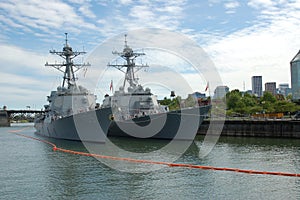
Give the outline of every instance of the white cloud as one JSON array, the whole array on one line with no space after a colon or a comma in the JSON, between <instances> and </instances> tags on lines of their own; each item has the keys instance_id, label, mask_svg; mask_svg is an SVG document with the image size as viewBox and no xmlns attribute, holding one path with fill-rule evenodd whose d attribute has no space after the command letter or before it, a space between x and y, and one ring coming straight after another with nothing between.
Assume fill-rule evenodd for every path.
<instances>
[{"instance_id":1,"label":"white cloud","mask_svg":"<svg viewBox=\"0 0 300 200\"><path fill-rule=\"evenodd\" d=\"M88 0L68 0L69 2L77 4L82 4L87 3L90 1Z\"/></svg>"},{"instance_id":2,"label":"white cloud","mask_svg":"<svg viewBox=\"0 0 300 200\"><path fill-rule=\"evenodd\" d=\"M243 80L246 84L246 88L251 89L251 76L256 75L263 75L263 82L275 81L278 83L289 82L290 78L290 68L289 63L292 58L298 51L300 44L298 37L300 33L299 27L300 23L299 11L293 8L291 4L282 5L281 9L269 8L271 7L263 8L263 6L274 5L271 1L251 1L252 5L261 5L260 16L257 18L262 18L267 20L258 21L255 25L235 32L229 35L225 35L214 40L207 45L206 49L217 66L224 81L232 89L236 88L243 89Z\"/></svg>"},{"instance_id":3,"label":"white cloud","mask_svg":"<svg viewBox=\"0 0 300 200\"><path fill-rule=\"evenodd\" d=\"M16 69L22 66L22 68L27 67L31 69L35 72L39 70L38 65L39 67L39 63L43 63L42 60L43 56L30 52L18 47L10 45L1 44L0 56L1 64L2 65L4 65L2 69L3 72L4 68L7 71L12 71L17 72L23 69Z\"/></svg>"},{"instance_id":4,"label":"white cloud","mask_svg":"<svg viewBox=\"0 0 300 200\"><path fill-rule=\"evenodd\" d=\"M39 54L32 51L33 50L25 49L13 45L9 45L2 42L0 50L0 58L1 74L6 73L11 74L20 75L24 74L24 77L31 77L39 80L41 76L49 78L51 76L55 76L58 74L57 71L51 69L44 66L46 62L52 63L56 62L60 62L62 59L59 57L52 55L47 52L43 54ZM1 77L2 81L4 79ZM16 80L15 78L11 80Z\"/></svg>"},{"instance_id":5,"label":"white cloud","mask_svg":"<svg viewBox=\"0 0 300 200\"><path fill-rule=\"evenodd\" d=\"M0 8L5 15L5 16L9 16L9 20L0 17L0 22L1 22L10 26L12 25L17 28L21 28L24 32L29 32L28 28L29 29L37 30L41 30L49 34L53 33L53 29L69 28L80 32L82 27L92 29L96 28L92 24L85 22L83 18L78 15L73 7L65 3L58 1L37 1L31 0L29 1L12 0L5 2L0 2ZM88 8L83 6L80 10L90 17L94 16Z\"/></svg>"},{"instance_id":6,"label":"white cloud","mask_svg":"<svg viewBox=\"0 0 300 200\"><path fill-rule=\"evenodd\" d=\"M35 77L29 76L25 76L22 74L11 73L7 73L1 72L0 87L1 94L0 105L1 108L4 105L8 106L8 108L13 109L24 109L26 105L35 105L36 109L41 109L46 102L46 96L49 95L51 89L57 88L53 84L54 77L50 79L46 76Z\"/></svg>"},{"instance_id":7,"label":"white cloud","mask_svg":"<svg viewBox=\"0 0 300 200\"><path fill-rule=\"evenodd\" d=\"M239 2L235 1L229 1L231 2L226 2L224 5L225 8L228 9L234 9L240 6Z\"/></svg>"},{"instance_id":8,"label":"white cloud","mask_svg":"<svg viewBox=\"0 0 300 200\"><path fill-rule=\"evenodd\" d=\"M119 3L123 5L128 5L132 3L132 0L119 0Z\"/></svg>"},{"instance_id":9,"label":"white cloud","mask_svg":"<svg viewBox=\"0 0 300 200\"><path fill-rule=\"evenodd\" d=\"M121 0L118 3L109 1L92 2L87 0L69 0L70 4L63 1L50 1L43 2L32 0L25 1L15 0L9 0L5 2L0 2L0 11L4 13L0 18L0 25L4 26L6 34L15 30L12 29L19 29L18 33L34 34L37 32L53 35L62 30L68 32L72 32L76 34L86 34L99 37L99 33L103 37L108 37L126 30L131 29L146 27L166 28L174 30L178 28L185 14L183 11L187 0L174 0L166 1L162 0L152 1L139 1L132 5L132 0ZM106 9L110 11L104 14L98 11L103 9L104 4Z\"/></svg>"},{"instance_id":10,"label":"white cloud","mask_svg":"<svg viewBox=\"0 0 300 200\"><path fill-rule=\"evenodd\" d=\"M236 1L229 1L225 3L224 2L224 6L226 10L227 15L228 14L232 14L236 12L236 10L240 5L240 3Z\"/></svg>"},{"instance_id":11,"label":"white cloud","mask_svg":"<svg viewBox=\"0 0 300 200\"><path fill-rule=\"evenodd\" d=\"M56 36L57 32L65 32L82 33L84 29L87 34L105 37L133 28L150 27L171 28L176 30L181 23L184 12L183 13L186 0L154 1L140 1L134 5L131 0L121 0L122 5L128 6L125 8L119 5L114 5L115 2L105 1L100 1L92 5L96 7L90 7L91 1L77 0L62 1L42 1L30 0L26 1L18 0L9 0L0 2L0 24L4 29L6 34L13 32L19 34L32 35L53 44L53 40L60 39L60 36ZM58 85L57 80L54 85L52 80L61 75L53 69L44 68L43 66L46 61L53 62L60 59L49 56L47 52L40 54L33 53L26 49L1 43L0 63L5 63L5 67L2 67L1 76L6 76L0 81L4 87L0 89L5 98L1 98L0 104L4 104L10 106L20 106L34 103L40 106L46 103L45 96ZM101 13L92 13L100 6L106 5L110 12L105 15ZM94 19L94 23L89 21ZM9 80L19 80L11 82ZM85 17L90 18L88 21Z\"/></svg>"},{"instance_id":12,"label":"white cloud","mask_svg":"<svg viewBox=\"0 0 300 200\"><path fill-rule=\"evenodd\" d=\"M211 7L216 4L220 3L222 0L208 0L209 4L210 8Z\"/></svg>"},{"instance_id":13,"label":"white cloud","mask_svg":"<svg viewBox=\"0 0 300 200\"><path fill-rule=\"evenodd\" d=\"M180 14L182 10L182 8L178 6L164 6L166 7L157 8L156 10L160 12L168 13L173 14Z\"/></svg>"},{"instance_id":14,"label":"white cloud","mask_svg":"<svg viewBox=\"0 0 300 200\"><path fill-rule=\"evenodd\" d=\"M22 25L15 22L9 18L5 17L7 16L1 15L0 16L0 20L2 23L8 25L6 26L10 28L8 29L14 28L21 29L25 29L26 27Z\"/></svg>"},{"instance_id":15,"label":"white cloud","mask_svg":"<svg viewBox=\"0 0 300 200\"><path fill-rule=\"evenodd\" d=\"M152 20L154 16L154 12L153 14L151 7L149 7L145 5L138 5L140 6L136 6L132 7L129 13L130 16L134 18L137 18L139 20Z\"/></svg>"},{"instance_id":16,"label":"white cloud","mask_svg":"<svg viewBox=\"0 0 300 200\"><path fill-rule=\"evenodd\" d=\"M237 31L228 35L223 33L212 26L210 30L203 27L193 27L185 17L192 17L191 13L186 13L185 8L190 2L183 0L134 1L130 0L108 1L104 0L95 2L84 0L77 0L61 1L9 0L0 2L0 26L4 33L0 33L1 40L6 42L1 44L0 63L5 63L2 68L1 73L10 74L8 77L21 80L23 86L37 84L41 77L58 76L56 71L42 67L46 61L52 62L60 58L52 58L46 54L37 54L29 52L25 49L9 45L9 33L13 32L20 35L33 35L49 43L57 42L59 36L54 36L59 32L73 32L76 38L80 32L87 37L92 36L87 43L97 44L103 39L119 33L134 29L147 27L181 31L191 37L198 40L199 44L206 44L205 49L214 61L220 72L225 84L232 89L237 88L242 89L243 81L246 81L246 88L250 88L250 80L252 75L263 75L263 81L288 82L290 76L289 67L289 61L298 51L300 47L299 35L300 19L299 11L300 1L289 2L282 0L275 1L267 0L248 0L248 9L252 9L251 12L257 13L256 21L249 22L249 27L239 30L239 27L235 27ZM243 3L235 0L210 0L211 5L219 4L224 6L227 13L234 13ZM23 70L31 71L40 77L30 80ZM212 21L217 21L218 15L212 17L203 16ZM103 9L103 4L108 12L98 13L99 9ZM177 42L166 39L156 42L170 42L175 43ZM191 74L185 74L192 80L197 84ZM110 82L111 77L107 77L107 90ZM9 89L13 91L13 85L9 84ZM50 89L45 87L46 96ZM225 18L224 23L231 22ZM201 87L206 85L201 82ZM124 46L121 41L120 46Z\"/></svg>"},{"instance_id":17,"label":"white cloud","mask_svg":"<svg viewBox=\"0 0 300 200\"><path fill-rule=\"evenodd\" d=\"M248 5L254 8L258 9L271 7L275 5L275 2L271 0L249 0Z\"/></svg>"},{"instance_id":18,"label":"white cloud","mask_svg":"<svg viewBox=\"0 0 300 200\"><path fill-rule=\"evenodd\" d=\"M23 108L27 105L35 104L39 110L46 102L46 96L49 95L50 90L54 89L60 84L61 80L62 74L56 70L48 67L44 67L45 62L48 61L51 63L56 61L60 63L61 59L50 55L46 51L46 54L38 54L22 48L11 45L1 44L0 55L1 70L0 87L1 94L0 103L1 108L1 104L9 106L9 108Z\"/></svg>"},{"instance_id":19,"label":"white cloud","mask_svg":"<svg viewBox=\"0 0 300 200\"><path fill-rule=\"evenodd\" d=\"M163 28L175 30L179 27L185 14L184 12L185 4L188 2L185 0L172 0L168 1L160 0L155 1L139 1L132 4L128 1L121 1L120 5L116 5L112 8L107 8L111 10L108 16L105 16L97 20L98 24L102 27L99 27L99 32L103 35L107 37L117 34L121 32L133 29L140 28Z\"/></svg>"},{"instance_id":20,"label":"white cloud","mask_svg":"<svg viewBox=\"0 0 300 200\"><path fill-rule=\"evenodd\" d=\"M79 9L79 10L83 15L88 17L91 18L96 18L96 16L90 9L91 5L87 4L82 5Z\"/></svg>"}]
</instances>

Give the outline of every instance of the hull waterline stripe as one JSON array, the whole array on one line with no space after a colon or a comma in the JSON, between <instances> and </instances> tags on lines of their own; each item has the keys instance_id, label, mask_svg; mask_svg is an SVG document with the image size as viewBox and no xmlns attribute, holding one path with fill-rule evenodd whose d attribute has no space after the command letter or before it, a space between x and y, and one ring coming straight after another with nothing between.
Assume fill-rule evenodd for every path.
<instances>
[{"instance_id":1,"label":"hull waterline stripe","mask_svg":"<svg viewBox=\"0 0 300 200\"><path fill-rule=\"evenodd\" d=\"M259 170L247 170L236 168L225 168L209 166L196 165L192 164L187 164L175 163L165 162L146 160L127 158L102 155L83 152L71 150L57 147L55 144L46 140L41 139L18 133L30 128L28 127L18 130L9 131L9 132L19 136L38 141L49 145L52 146L53 151L58 151L66 153L84 156L106 159L136 163L152 164L159 165L164 165L170 167L175 167L199 169L207 170L222 171L227 171L239 173L253 174L270 175L283 176L296 177L300 177L300 174L295 173L283 172L257 171Z\"/></svg>"}]
</instances>

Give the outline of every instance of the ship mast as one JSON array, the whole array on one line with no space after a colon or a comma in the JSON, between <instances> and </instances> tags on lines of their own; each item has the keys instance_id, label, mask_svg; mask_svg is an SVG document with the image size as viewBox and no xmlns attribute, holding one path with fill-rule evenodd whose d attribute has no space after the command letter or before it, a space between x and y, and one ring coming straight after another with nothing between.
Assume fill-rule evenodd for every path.
<instances>
[{"instance_id":1,"label":"ship mast","mask_svg":"<svg viewBox=\"0 0 300 200\"><path fill-rule=\"evenodd\" d=\"M89 63L75 64L73 63L73 59L79 55L85 54L87 52L81 51L82 52L72 50L72 47L69 46L68 41L68 33L65 33L65 44L62 51L50 50L49 53L58 55L64 59L64 62L59 64L55 63L56 64L48 64L48 62L46 62L45 66L50 66L64 73L62 87L65 87L66 83L67 84L67 88L70 88L72 86L76 86L76 82L77 78L75 77L75 73L79 70L84 67L90 66L90 64Z\"/></svg>"},{"instance_id":2,"label":"ship mast","mask_svg":"<svg viewBox=\"0 0 300 200\"><path fill-rule=\"evenodd\" d=\"M138 84L138 78L135 77L135 73L141 69L148 66L147 64L145 65L136 65L135 62L135 58L145 55L145 53L139 53L133 52L132 48L130 48L127 44L127 36L125 33L125 43L124 47L123 52L121 52L113 51L112 54L117 55L123 58L126 62L126 63L122 65L116 64L108 64L109 67L114 67L119 70L125 73L125 77L123 85L123 88L125 88L126 81L127 82L128 82L130 87L136 87ZM125 70L123 69L124 67L125 69Z\"/></svg>"}]
</instances>

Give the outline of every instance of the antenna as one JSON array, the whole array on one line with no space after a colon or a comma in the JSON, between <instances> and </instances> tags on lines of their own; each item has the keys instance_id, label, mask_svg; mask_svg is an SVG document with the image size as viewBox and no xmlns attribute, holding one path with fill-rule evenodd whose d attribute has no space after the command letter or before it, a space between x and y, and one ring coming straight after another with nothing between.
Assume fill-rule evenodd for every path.
<instances>
[{"instance_id":1,"label":"antenna","mask_svg":"<svg viewBox=\"0 0 300 200\"><path fill-rule=\"evenodd\" d=\"M127 41L126 37L127 39L127 34L124 35L125 39L125 49L127 46Z\"/></svg>"},{"instance_id":2,"label":"antenna","mask_svg":"<svg viewBox=\"0 0 300 200\"><path fill-rule=\"evenodd\" d=\"M68 38L67 37L68 33L65 33L66 39L65 38L66 43L66 47L67 45Z\"/></svg>"}]
</instances>

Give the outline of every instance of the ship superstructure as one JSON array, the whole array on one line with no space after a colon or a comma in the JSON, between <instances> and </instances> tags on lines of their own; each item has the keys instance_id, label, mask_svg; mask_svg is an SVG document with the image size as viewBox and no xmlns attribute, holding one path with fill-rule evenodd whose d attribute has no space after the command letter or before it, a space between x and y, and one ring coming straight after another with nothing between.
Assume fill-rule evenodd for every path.
<instances>
[{"instance_id":1,"label":"ship superstructure","mask_svg":"<svg viewBox=\"0 0 300 200\"><path fill-rule=\"evenodd\" d=\"M37 131L37 133L45 136L63 139L78 140L82 140L100 142L104 139L103 134L99 133L99 128L97 128L100 124L103 131L106 132L110 122L106 117L100 119L102 115L109 115L110 110L104 109L98 109L96 106L96 96L81 85L77 85L77 79L75 75L76 72L84 67L90 66L90 63L74 64L74 58L87 52L82 51L73 51L71 46L68 43L67 33L65 33L65 44L62 51L50 50L50 53L60 56L64 61L61 63L50 64L47 62L44 66L50 66L63 73L63 80L61 85L57 87L57 90L51 92L50 96L46 97L49 104L45 105L45 114L36 119L35 124ZM86 132L81 134L77 131L79 130Z\"/></svg>"},{"instance_id":2,"label":"ship superstructure","mask_svg":"<svg viewBox=\"0 0 300 200\"><path fill-rule=\"evenodd\" d=\"M113 54L122 58L126 62L123 64L109 64L108 67L113 67L123 72L125 76L123 84L112 96L106 95L102 105L103 108L112 108L113 120L108 132L108 136L126 136L140 138L175 139L193 140L199 127L210 108L210 106L203 106L186 109L171 111L170 112L168 106L162 105L159 104L156 96L152 94L150 88L145 88L139 83L135 73L141 69L150 66L146 65L138 65L135 63L135 59L140 56L144 56L145 53L136 52L128 46L126 35L125 36L125 43L123 51L121 52L114 51Z\"/></svg>"},{"instance_id":3,"label":"ship superstructure","mask_svg":"<svg viewBox=\"0 0 300 200\"><path fill-rule=\"evenodd\" d=\"M125 34L125 43L123 51L121 52L114 51L113 54L119 56L125 60L125 64L114 64L110 63L107 67L113 67L119 70L124 73L125 77L124 78L123 84L118 90L114 92L113 96L106 96L103 102L103 107L112 107L115 120L126 120L138 117L160 113L164 113L168 111L168 107L160 105L157 100L157 97L151 93L151 88L145 88L139 83L135 73L144 68L150 67L146 64L136 65L135 60L137 57L145 55L145 53L134 52L133 49L128 46Z\"/></svg>"},{"instance_id":4,"label":"ship superstructure","mask_svg":"<svg viewBox=\"0 0 300 200\"><path fill-rule=\"evenodd\" d=\"M50 66L58 70L63 73L63 80L61 86L57 87L57 91L52 91L48 99L49 105L45 106L48 115L59 117L64 117L91 110L94 110L96 105L96 96L85 88L82 86L76 84L77 79L74 73L84 67L90 66L90 63L74 64L73 59L78 56L87 53L83 51L73 51L68 43L67 32L66 34L65 45L62 51L49 50L51 54L56 54L64 59L64 63L58 63L52 64L46 63L45 66Z\"/></svg>"}]
</instances>

